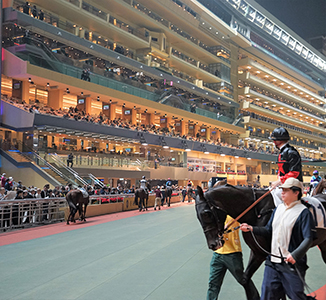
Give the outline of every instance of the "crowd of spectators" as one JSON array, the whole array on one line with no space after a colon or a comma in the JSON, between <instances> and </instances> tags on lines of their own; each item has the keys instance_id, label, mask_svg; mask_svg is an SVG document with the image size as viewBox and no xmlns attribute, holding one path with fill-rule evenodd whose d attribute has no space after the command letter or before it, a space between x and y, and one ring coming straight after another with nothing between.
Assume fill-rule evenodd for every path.
<instances>
[{"instance_id":1,"label":"crowd of spectators","mask_svg":"<svg viewBox=\"0 0 326 300\"><path fill-rule=\"evenodd\" d=\"M200 132L195 133L195 135L181 135L181 133L176 130L175 126L171 125L168 127L163 127L152 125L154 124L148 125L142 124L134 125L129 121L118 118L112 120L105 116L102 112L96 116L92 116L83 111L79 111L77 107L71 107L67 110L60 109L54 109L36 102L35 104L20 103L16 100L3 95L2 99L7 101L12 104L32 113L39 114L44 114L51 115L68 119L72 119L76 121L83 121L96 124L121 128L138 131L146 132L159 135L173 137L210 144L236 149L244 150L258 153L275 154L276 150L272 147L264 148L255 144L247 144L241 143L241 139L238 140L238 144L228 144L225 140L216 138L212 135L209 139L203 137ZM281 122L276 121L272 119L249 112L243 112L243 115L249 115L254 118L258 118L272 123L276 126L283 126L287 128L299 131L303 133L312 134L312 132Z\"/></svg>"}]
</instances>

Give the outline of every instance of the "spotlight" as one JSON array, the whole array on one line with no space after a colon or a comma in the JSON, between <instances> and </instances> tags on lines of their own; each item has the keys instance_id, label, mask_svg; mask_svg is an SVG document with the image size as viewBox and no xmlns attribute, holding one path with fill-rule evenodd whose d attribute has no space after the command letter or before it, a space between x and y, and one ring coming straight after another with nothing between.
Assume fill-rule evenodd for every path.
<instances>
[{"instance_id":1,"label":"spotlight","mask_svg":"<svg viewBox=\"0 0 326 300\"><path fill-rule=\"evenodd\" d=\"M51 84L47 83L47 87L51 86L49 85Z\"/></svg>"},{"instance_id":2,"label":"spotlight","mask_svg":"<svg viewBox=\"0 0 326 300\"><path fill-rule=\"evenodd\" d=\"M69 94L70 92L69 88L66 88L66 93Z\"/></svg>"},{"instance_id":3,"label":"spotlight","mask_svg":"<svg viewBox=\"0 0 326 300\"><path fill-rule=\"evenodd\" d=\"M136 109L136 106L134 106L134 109Z\"/></svg>"},{"instance_id":4,"label":"spotlight","mask_svg":"<svg viewBox=\"0 0 326 300\"><path fill-rule=\"evenodd\" d=\"M83 96L83 92L81 92L81 96Z\"/></svg>"},{"instance_id":5,"label":"spotlight","mask_svg":"<svg viewBox=\"0 0 326 300\"><path fill-rule=\"evenodd\" d=\"M100 97L98 95L97 97L97 101L100 101Z\"/></svg>"},{"instance_id":6,"label":"spotlight","mask_svg":"<svg viewBox=\"0 0 326 300\"><path fill-rule=\"evenodd\" d=\"M111 98L109 102L112 103L112 99Z\"/></svg>"},{"instance_id":7,"label":"spotlight","mask_svg":"<svg viewBox=\"0 0 326 300\"><path fill-rule=\"evenodd\" d=\"M28 80L31 84L32 81L30 77Z\"/></svg>"}]
</instances>

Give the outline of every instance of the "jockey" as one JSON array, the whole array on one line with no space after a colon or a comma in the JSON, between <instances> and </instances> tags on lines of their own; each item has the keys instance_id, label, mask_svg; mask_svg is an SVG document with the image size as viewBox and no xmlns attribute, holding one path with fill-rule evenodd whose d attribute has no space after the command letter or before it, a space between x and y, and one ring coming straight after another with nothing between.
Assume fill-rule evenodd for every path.
<instances>
[{"instance_id":1,"label":"jockey","mask_svg":"<svg viewBox=\"0 0 326 300\"><path fill-rule=\"evenodd\" d=\"M303 181L302 172L302 168L301 159L300 155L296 149L288 143L290 139L289 133L284 127L279 127L274 129L270 137L274 142L275 147L280 150L280 152L277 160L278 168L278 180L272 183L271 187L275 189L271 192L276 206L281 203L282 203L281 196L282 189L277 187L286 181L285 180L291 177L298 179L301 183Z\"/></svg>"},{"instance_id":2,"label":"jockey","mask_svg":"<svg viewBox=\"0 0 326 300\"><path fill-rule=\"evenodd\" d=\"M166 183L166 187L172 187L172 183L170 178L169 177Z\"/></svg>"},{"instance_id":3,"label":"jockey","mask_svg":"<svg viewBox=\"0 0 326 300\"><path fill-rule=\"evenodd\" d=\"M315 189L318 184L322 179L320 175L319 177L319 173L318 170L314 170L313 173L313 175L311 179L310 184L309 194L311 195L311 194L313 190L314 189Z\"/></svg>"},{"instance_id":4,"label":"jockey","mask_svg":"<svg viewBox=\"0 0 326 300\"><path fill-rule=\"evenodd\" d=\"M144 189L144 191L148 194L147 184L147 180L146 180L145 176L142 176L142 179L140 181L140 188Z\"/></svg>"},{"instance_id":5,"label":"jockey","mask_svg":"<svg viewBox=\"0 0 326 300\"><path fill-rule=\"evenodd\" d=\"M87 198L89 195L86 189L80 185L79 184L77 189L81 191L82 193L84 198Z\"/></svg>"}]
</instances>

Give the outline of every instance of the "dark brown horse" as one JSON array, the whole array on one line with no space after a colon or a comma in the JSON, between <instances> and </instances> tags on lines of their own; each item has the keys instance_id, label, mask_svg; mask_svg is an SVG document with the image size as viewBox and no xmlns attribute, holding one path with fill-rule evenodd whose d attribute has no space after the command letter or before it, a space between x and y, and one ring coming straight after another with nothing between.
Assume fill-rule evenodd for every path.
<instances>
[{"instance_id":1,"label":"dark brown horse","mask_svg":"<svg viewBox=\"0 0 326 300\"><path fill-rule=\"evenodd\" d=\"M196 207L197 217L204 231L209 249L215 250L223 245L224 222L227 214L235 219L248 207L257 199L264 194L267 190L255 190L245 187L236 187L227 184L208 191L204 195L202 189L198 187L198 195L196 199ZM265 226L271 217L272 212L275 207L272 197L269 193L268 195L238 221L241 223L247 223L254 226ZM243 236L245 241L250 248L251 252L248 264L244 274L245 280L250 279L265 259L266 255L258 246L249 232L243 232ZM325 229L317 229L317 238L314 242L314 245L318 245L321 251L322 257L326 264L326 236ZM256 236L257 240L261 247L269 251L270 247L270 242L260 236ZM326 202L322 202L325 208Z\"/></svg>"},{"instance_id":2,"label":"dark brown horse","mask_svg":"<svg viewBox=\"0 0 326 300\"><path fill-rule=\"evenodd\" d=\"M87 206L89 202L89 196L85 197L84 196L81 190L76 189L68 192L66 196L66 199L68 203L70 209L70 213L67 219L67 225L69 225L69 219L71 222L75 222L75 215L78 209L80 220L82 221L86 221L86 212Z\"/></svg>"},{"instance_id":3,"label":"dark brown horse","mask_svg":"<svg viewBox=\"0 0 326 300\"><path fill-rule=\"evenodd\" d=\"M136 206L137 204L139 208L139 211L146 210L147 212L148 198L149 194L147 193L151 190L151 186L147 183L146 185L147 189L147 192L144 188L140 188L136 189L135 194L134 202ZM139 202L138 200L139 198Z\"/></svg>"}]
</instances>

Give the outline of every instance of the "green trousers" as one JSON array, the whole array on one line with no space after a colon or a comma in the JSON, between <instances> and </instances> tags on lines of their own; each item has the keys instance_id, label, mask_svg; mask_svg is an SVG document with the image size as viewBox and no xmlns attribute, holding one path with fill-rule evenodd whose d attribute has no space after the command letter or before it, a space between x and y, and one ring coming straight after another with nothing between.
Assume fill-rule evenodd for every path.
<instances>
[{"instance_id":1,"label":"green trousers","mask_svg":"<svg viewBox=\"0 0 326 300\"><path fill-rule=\"evenodd\" d=\"M225 275L227 270L229 270L236 280L244 287L246 294L248 300L256 300L260 299L259 294L255 286L251 280L244 282L243 273L243 264L242 253L238 252L229 254L219 254L214 252L210 265L210 271L208 288L207 295L207 300L217 300Z\"/></svg>"}]
</instances>

